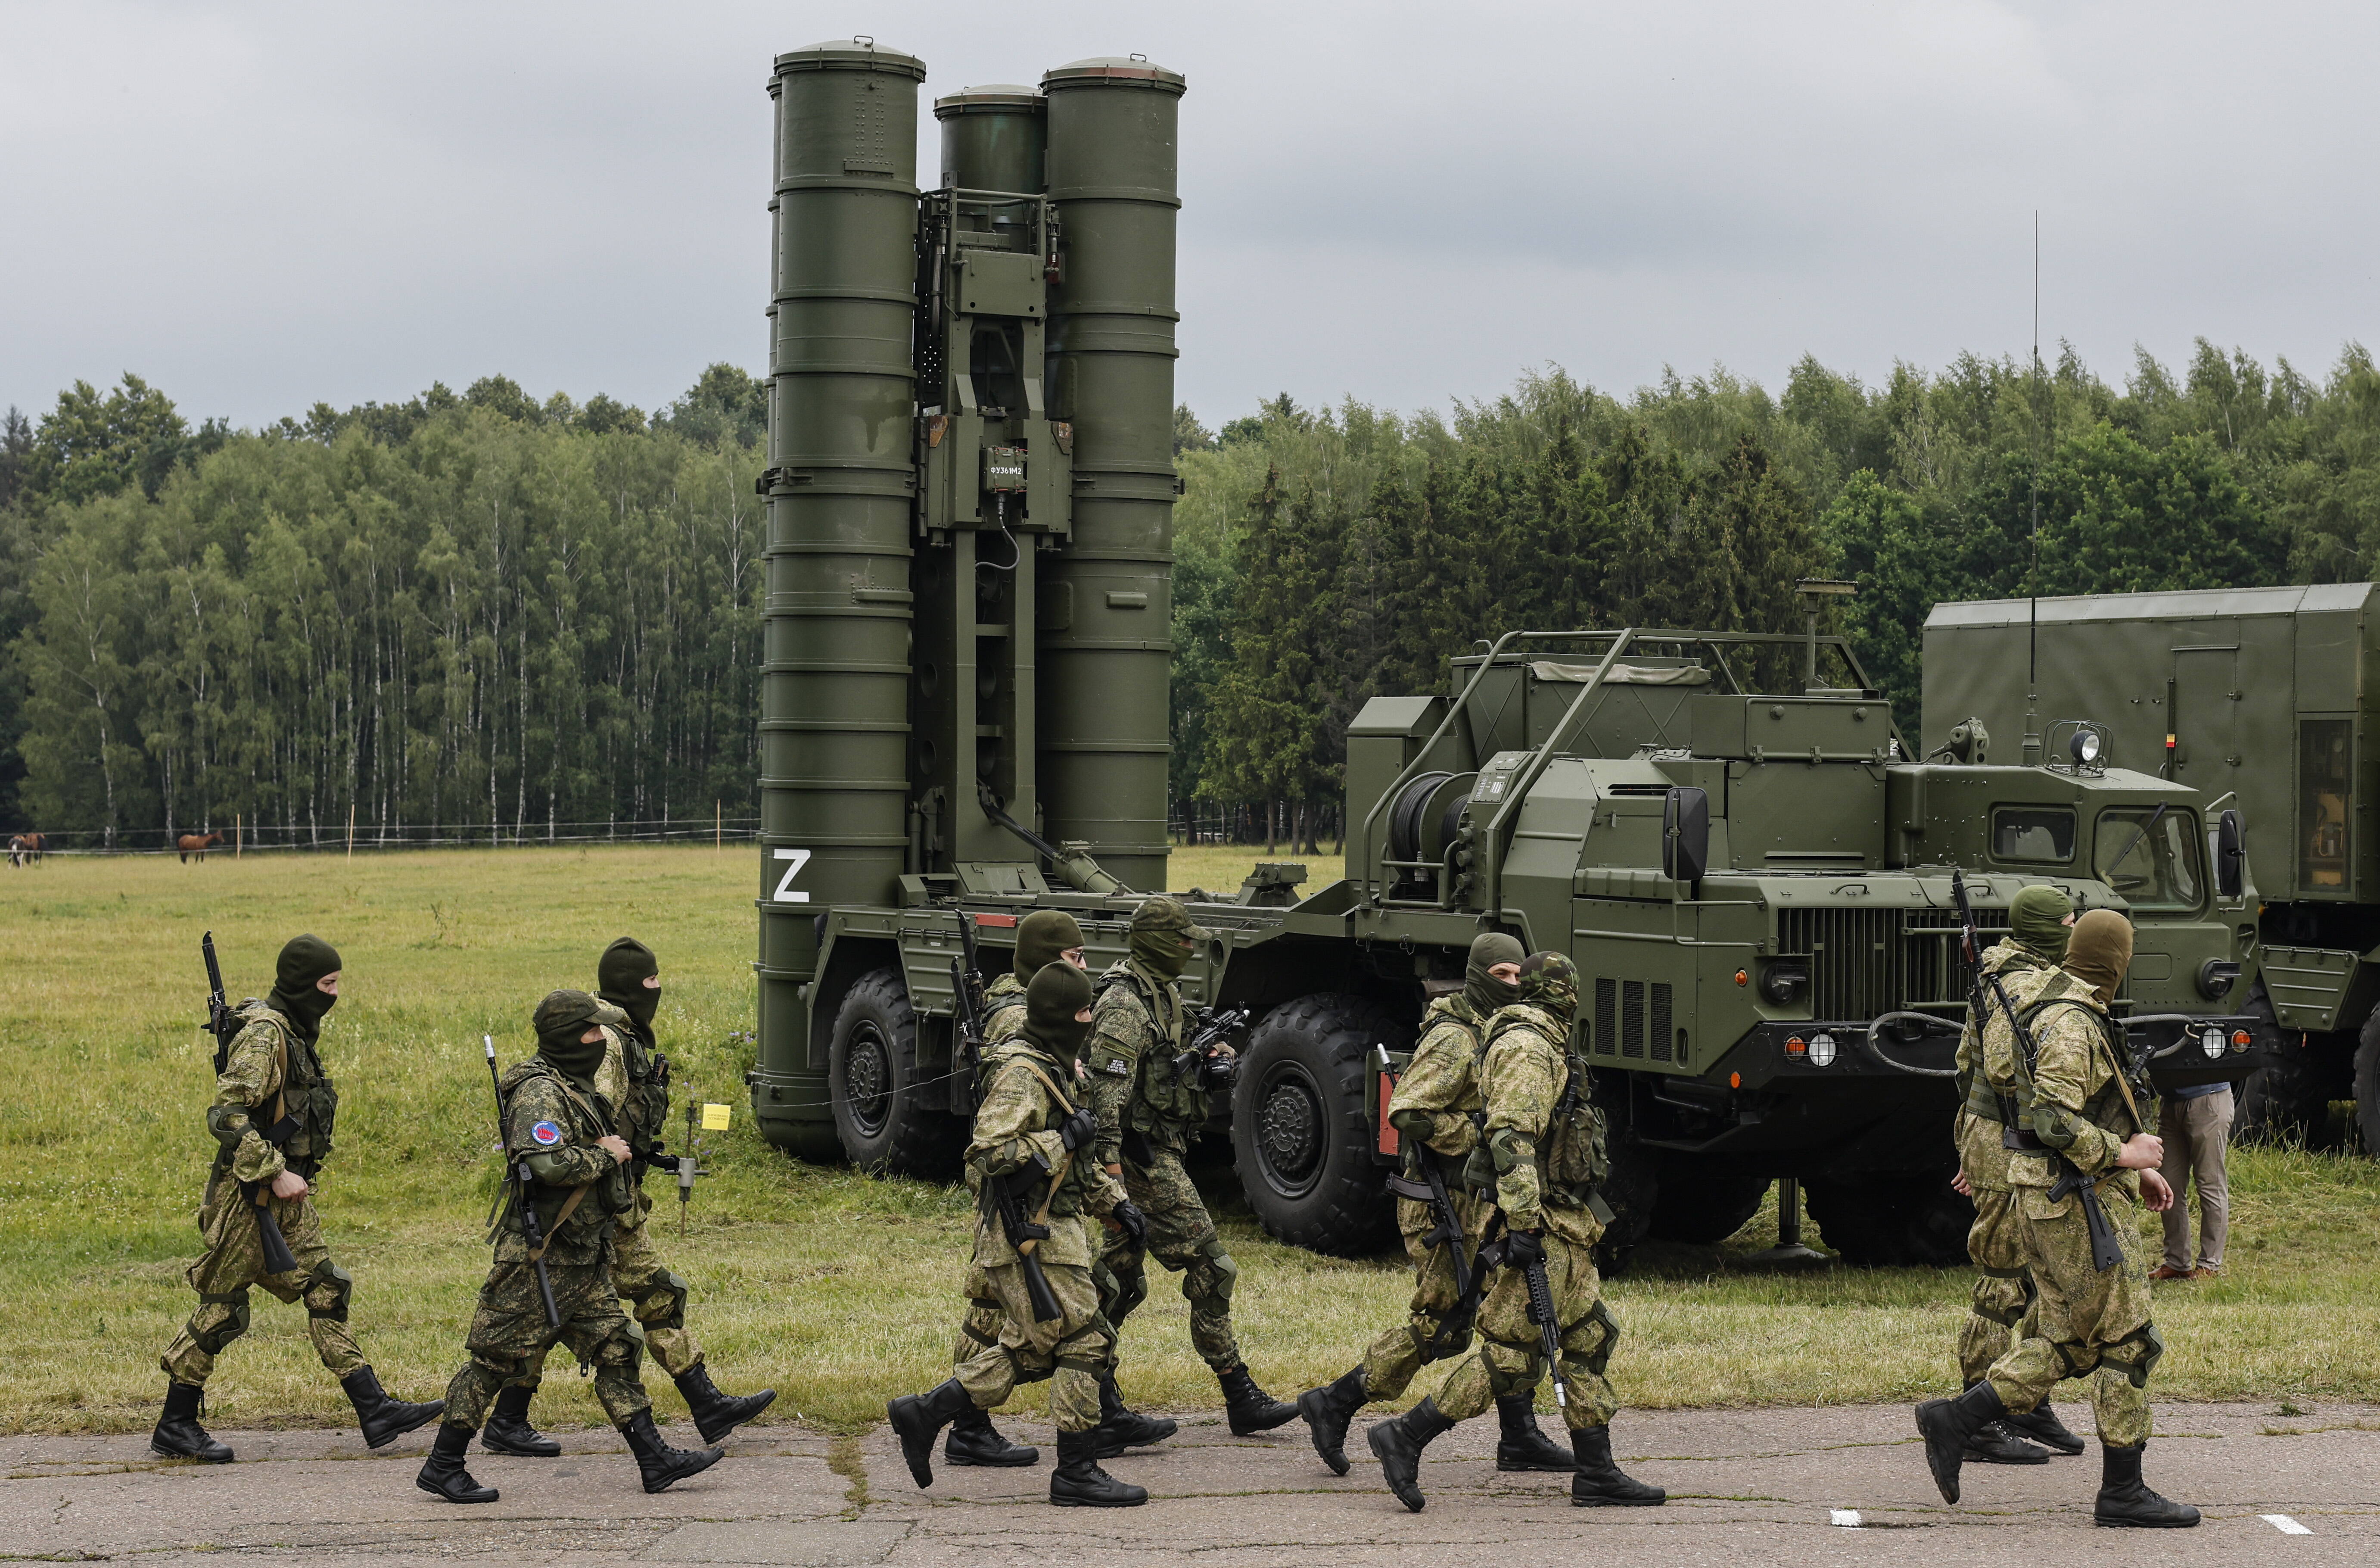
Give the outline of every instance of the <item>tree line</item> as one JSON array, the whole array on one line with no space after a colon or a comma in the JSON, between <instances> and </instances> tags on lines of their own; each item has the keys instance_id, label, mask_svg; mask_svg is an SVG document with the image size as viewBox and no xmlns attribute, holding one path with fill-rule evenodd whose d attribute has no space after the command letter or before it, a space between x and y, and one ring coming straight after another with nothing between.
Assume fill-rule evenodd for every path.
<instances>
[{"instance_id":1,"label":"tree line","mask_svg":"<svg viewBox=\"0 0 2380 1568\"><path fill-rule=\"evenodd\" d=\"M363 841L419 833L520 840L755 810L763 512L751 485L764 461L765 387L723 364L653 417L607 397L533 399L503 376L394 404L313 409L257 432L187 422L163 393L130 375L103 393L79 382L40 419L0 421L0 820L128 844L243 818L330 843L353 811ZM1963 356L1937 373L1900 365L1876 386L1804 359L1777 393L1719 371L1610 395L1549 368L1497 398L1406 417L1354 400L1316 409L1281 395L1215 429L1179 410L1172 781L1175 815L1311 849L1338 832L1346 723L1373 694L1448 691L1451 658L1503 631L1633 625L1794 631L1796 577L1856 578L1839 625L1908 725L1918 718L1920 628L1940 599L2360 579L2380 565L2380 374L2354 344L2319 378L2203 343L2179 373L2142 354L2118 389L2064 350L2053 365Z\"/></svg>"}]
</instances>

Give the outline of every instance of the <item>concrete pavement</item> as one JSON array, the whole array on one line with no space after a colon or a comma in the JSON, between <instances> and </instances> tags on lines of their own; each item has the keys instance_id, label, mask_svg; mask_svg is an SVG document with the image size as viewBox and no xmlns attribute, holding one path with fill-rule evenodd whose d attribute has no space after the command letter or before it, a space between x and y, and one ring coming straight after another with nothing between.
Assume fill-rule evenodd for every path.
<instances>
[{"instance_id":1,"label":"concrete pavement","mask_svg":"<svg viewBox=\"0 0 2380 1568\"><path fill-rule=\"evenodd\" d=\"M1073 1559L1100 1568L1409 1564L1463 1568L1624 1561L1633 1568L1730 1562L1888 1564L2051 1562L2082 1551L2107 1562L2368 1564L2380 1560L2380 1407L2320 1404L2286 1416L2266 1404L2160 1406L2147 1474L2158 1489L2204 1509L2208 1522L2190 1532L2097 1532L2089 1522L2098 1454L2027 1468L1969 1468L1964 1506L1946 1509L1932 1489L1906 1406L1622 1413L1614 1446L1632 1473L1671 1489L1664 1509L1585 1511L1570 1508L1563 1477L1496 1473L1492 1415L1434 1443L1422 1474L1429 1508L1410 1515L1385 1492L1356 1423L1348 1477L1331 1477L1295 1425L1257 1439L1232 1439L1215 1414L1187 1417L1173 1442L1110 1464L1155 1495L1135 1511L1058 1510L1046 1506L1050 1431L1039 1420L1003 1416L1002 1429L1045 1447L1043 1465L1027 1471L941 1470L930 1491L917 1491L882 1427L853 1439L782 1426L731 1440L728 1460L657 1498L639 1491L634 1464L611 1431L566 1433L558 1461L473 1456L474 1474L504 1494L497 1504L458 1509L413 1488L428 1432L370 1455L351 1433L221 1431L241 1460L218 1468L154 1460L142 1436L0 1439L0 1558L177 1563L233 1551L252 1562L346 1560L381 1568L418 1562L792 1564L800 1567L977 1568ZM2088 1432L2088 1406L2067 1403L2068 1425ZM2286 1515L2307 1533L2289 1533L2263 1516Z\"/></svg>"}]
</instances>

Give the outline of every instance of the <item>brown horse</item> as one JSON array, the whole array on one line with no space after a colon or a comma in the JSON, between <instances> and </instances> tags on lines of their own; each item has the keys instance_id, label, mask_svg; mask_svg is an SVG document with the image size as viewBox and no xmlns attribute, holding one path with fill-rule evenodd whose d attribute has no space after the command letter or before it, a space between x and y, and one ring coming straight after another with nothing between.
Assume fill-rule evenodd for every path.
<instances>
[{"instance_id":1,"label":"brown horse","mask_svg":"<svg viewBox=\"0 0 2380 1568\"><path fill-rule=\"evenodd\" d=\"M218 833L209 833L204 834L183 834L176 839L177 857L185 864L193 854L202 863L209 847L221 842L223 835Z\"/></svg>"},{"instance_id":2,"label":"brown horse","mask_svg":"<svg viewBox=\"0 0 2380 1568\"><path fill-rule=\"evenodd\" d=\"M39 862L46 851L46 836L39 833L26 833L10 836L8 847L11 867L33 865Z\"/></svg>"}]
</instances>

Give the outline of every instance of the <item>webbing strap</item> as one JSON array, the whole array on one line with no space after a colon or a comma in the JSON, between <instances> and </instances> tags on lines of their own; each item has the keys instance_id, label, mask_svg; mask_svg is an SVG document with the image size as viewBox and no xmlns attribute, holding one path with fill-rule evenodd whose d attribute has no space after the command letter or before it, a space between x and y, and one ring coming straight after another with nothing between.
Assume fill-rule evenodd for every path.
<instances>
[{"instance_id":1,"label":"webbing strap","mask_svg":"<svg viewBox=\"0 0 2380 1568\"><path fill-rule=\"evenodd\" d=\"M1056 1194L1070 1168L1075 1150L1065 1150L1051 1174L1044 1198L1033 1221L1036 1225L1046 1226ZM1075 1108L1053 1081L1028 1059L1014 1058L1043 1086L1064 1114L1071 1117ZM1020 1257L1030 1255L1038 1246L1038 1238L1025 1240L1015 1247Z\"/></svg>"},{"instance_id":2,"label":"webbing strap","mask_svg":"<svg viewBox=\"0 0 2380 1568\"><path fill-rule=\"evenodd\" d=\"M572 1189L564 1205L556 1215L540 1245L528 1254L532 1261L541 1260L564 1225L581 1204L593 1183L581 1185Z\"/></svg>"}]
</instances>

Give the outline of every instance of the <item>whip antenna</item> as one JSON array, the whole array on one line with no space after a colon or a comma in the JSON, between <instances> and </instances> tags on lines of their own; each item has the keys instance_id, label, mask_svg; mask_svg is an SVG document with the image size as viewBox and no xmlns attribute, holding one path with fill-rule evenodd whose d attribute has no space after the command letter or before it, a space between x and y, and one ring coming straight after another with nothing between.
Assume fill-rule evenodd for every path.
<instances>
[{"instance_id":1,"label":"whip antenna","mask_svg":"<svg viewBox=\"0 0 2380 1568\"><path fill-rule=\"evenodd\" d=\"M2039 339L2040 290L2040 221L2036 208L2034 225L2033 396L2034 430L2030 485L2030 560L2028 569L2029 610L2028 633L2028 707L2022 746L2022 761L2029 766L2042 762L2043 748L2038 719L2037 662L2039 525L2038 479L2041 457L2041 395L2043 383Z\"/></svg>"}]
</instances>

